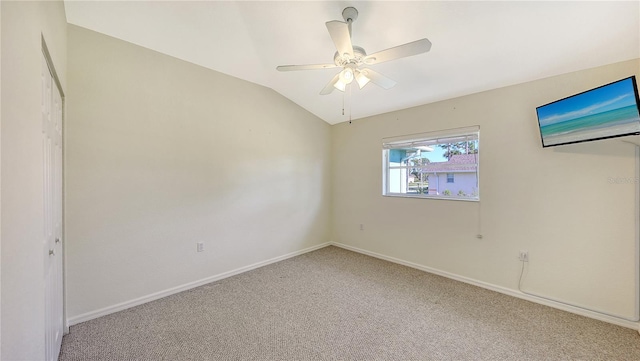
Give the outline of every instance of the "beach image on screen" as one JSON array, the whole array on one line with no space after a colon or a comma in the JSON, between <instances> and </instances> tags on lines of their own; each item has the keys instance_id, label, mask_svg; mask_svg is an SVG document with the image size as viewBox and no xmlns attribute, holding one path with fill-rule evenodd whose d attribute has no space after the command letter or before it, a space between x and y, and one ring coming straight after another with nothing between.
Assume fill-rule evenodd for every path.
<instances>
[{"instance_id":1,"label":"beach image on screen","mask_svg":"<svg viewBox=\"0 0 640 361\"><path fill-rule=\"evenodd\" d=\"M640 116L636 102L633 79L629 78L584 93L537 108L538 117L543 144L547 146L577 142L593 139L613 137L625 134L640 133Z\"/></svg>"}]
</instances>

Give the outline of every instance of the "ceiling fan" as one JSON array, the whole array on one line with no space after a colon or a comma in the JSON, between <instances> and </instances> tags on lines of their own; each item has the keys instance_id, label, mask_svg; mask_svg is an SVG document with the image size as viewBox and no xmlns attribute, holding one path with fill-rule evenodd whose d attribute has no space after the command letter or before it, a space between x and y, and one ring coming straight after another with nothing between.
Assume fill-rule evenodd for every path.
<instances>
[{"instance_id":1,"label":"ceiling fan","mask_svg":"<svg viewBox=\"0 0 640 361\"><path fill-rule=\"evenodd\" d=\"M326 26L337 49L333 64L293 65L285 65L275 68L280 71L314 70L319 69L342 68L321 91L321 95L328 95L335 89L342 91L355 79L360 89L371 82L385 89L389 89L396 85L395 81L371 69L364 67L423 53L428 52L433 44L425 38L367 55L363 48L352 44L351 39L352 23L358 18L358 11L353 7L346 7L342 13L345 22L335 20L326 22Z\"/></svg>"}]
</instances>

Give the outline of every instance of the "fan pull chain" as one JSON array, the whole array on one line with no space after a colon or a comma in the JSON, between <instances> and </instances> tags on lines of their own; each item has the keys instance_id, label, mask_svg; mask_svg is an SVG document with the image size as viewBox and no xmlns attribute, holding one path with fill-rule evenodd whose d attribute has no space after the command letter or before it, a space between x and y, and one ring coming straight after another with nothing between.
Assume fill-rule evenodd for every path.
<instances>
[{"instance_id":1,"label":"fan pull chain","mask_svg":"<svg viewBox=\"0 0 640 361\"><path fill-rule=\"evenodd\" d=\"M349 124L352 124L352 102L353 104L351 97L351 92L352 86L353 85L349 84Z\"/></svg>"}]
</instances>

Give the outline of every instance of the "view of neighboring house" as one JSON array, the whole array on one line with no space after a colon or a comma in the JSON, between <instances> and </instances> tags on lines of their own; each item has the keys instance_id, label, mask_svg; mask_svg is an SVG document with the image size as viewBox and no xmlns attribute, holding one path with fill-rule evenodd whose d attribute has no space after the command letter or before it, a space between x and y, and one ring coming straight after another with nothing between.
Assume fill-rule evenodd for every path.
<instances>
[{"instance_id":1,"label":"view of neighboring house","mask_svg":"<svg viewBox=\"0 0 640 361\"><path fill-rule=\"evenodd\" d=\"M393 194L408 194L438 196L478 197L478 179L477 175L478 163L478 153L464 154L452 154L448 160L442 161L433 161L428 158L430 153L421 152L413 147L404 149L390 149L388 155L388 170L389 174L388 181L388 191Z\"/></svg>"},{"instance_id":2,"label":"view of neighboring house","mask_svg":"<svg viewBox=\"0 0 640 361\"><path fill-rule=\"evenodd\" d=\"M447 195L476 196L478 191L477 177L476 177L478 162L478 153L475 154L466 154L452 155L448 161L442 162L432 162L424 166L423 172L429 175L428 180L428 195Z\"/></svg>"}]
</instances>

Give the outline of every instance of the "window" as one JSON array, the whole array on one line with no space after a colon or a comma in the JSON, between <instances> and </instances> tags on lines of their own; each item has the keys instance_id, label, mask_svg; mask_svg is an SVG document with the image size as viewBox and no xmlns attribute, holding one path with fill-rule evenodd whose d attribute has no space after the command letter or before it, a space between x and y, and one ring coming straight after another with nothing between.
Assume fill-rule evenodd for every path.
<instances>
[{"instance_id":1,"label":"window","mask_svg":"<svg viewBox=\"0 0 640 361\"><path fill-rule=\"evenodd\" d=\"M479 200L479 127L468 128L383 139L383 195L388 196L466 200Z\"/></svg>"}]
</instances>

